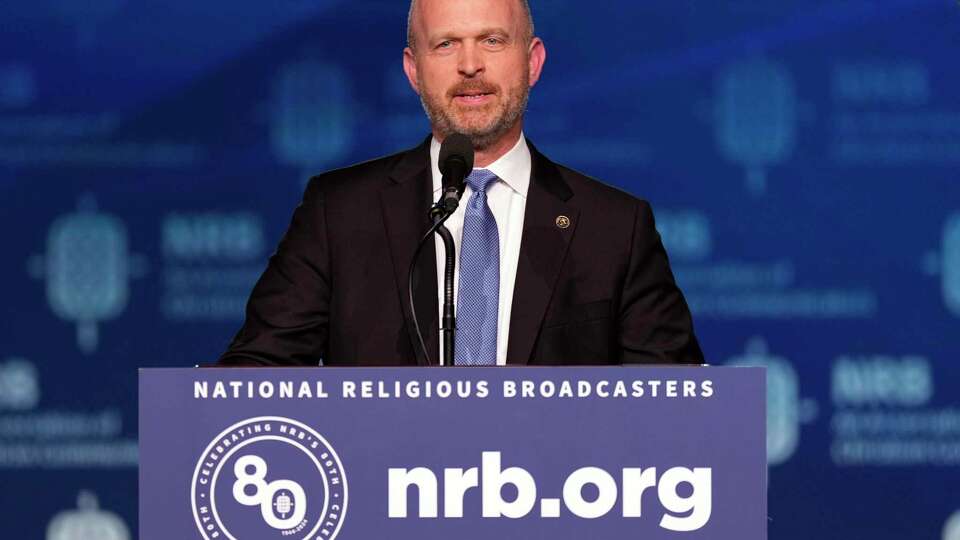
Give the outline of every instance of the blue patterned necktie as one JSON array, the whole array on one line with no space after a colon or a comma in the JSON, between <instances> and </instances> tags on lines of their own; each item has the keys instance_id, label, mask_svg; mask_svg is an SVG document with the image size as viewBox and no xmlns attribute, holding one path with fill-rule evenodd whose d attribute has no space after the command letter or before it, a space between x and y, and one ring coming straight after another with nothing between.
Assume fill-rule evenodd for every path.
<instances>
[{"instance_id":1,"label":"blue patterned necktie","mask_svg":"<svg viewBox=\"0 0 960 540\"><path fill-rule=\"evenodd\" d=\"M474 191L466 206L459 260L460 264L456 321L455 364L469 366L496 365L497 345L497 330L499 299L499 236L497 224L488 204L486 190L499 177L485 169L475 169L465 181Z\"/></svg>"}]
</instances>

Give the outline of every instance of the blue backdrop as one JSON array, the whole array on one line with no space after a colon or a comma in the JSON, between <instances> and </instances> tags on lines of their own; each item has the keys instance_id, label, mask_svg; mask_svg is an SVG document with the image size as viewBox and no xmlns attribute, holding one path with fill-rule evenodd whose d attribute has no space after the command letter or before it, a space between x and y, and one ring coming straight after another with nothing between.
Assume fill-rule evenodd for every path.
<instances>
[{"instance_id":1,"label":"blue backdrop","mask_svg":"<svg viewBox=\"0 0 960 540\"><path fill-rule=\"evenodd\" d=\"M544 77L532 94L526 134L550 157L652 201L675 271L694 312L697 331L711 363L767 365L769 376L770 538L960 539L960 339L960 73L957 68L960 6L951 0L842 0L594 2L533 0L532 7L549 56ZM295 0L272 2L90 0L86 2L7 0L0 4L0 226L3 237L0 354L0 537L63 540L85 526L100 528L102 538L136 537L136 367L186 366L215 359L239 327L248 292L285 228L309 174L414 146L427 134L427 122L400 69L406 2Z\"/></svg>"}]
</instances>

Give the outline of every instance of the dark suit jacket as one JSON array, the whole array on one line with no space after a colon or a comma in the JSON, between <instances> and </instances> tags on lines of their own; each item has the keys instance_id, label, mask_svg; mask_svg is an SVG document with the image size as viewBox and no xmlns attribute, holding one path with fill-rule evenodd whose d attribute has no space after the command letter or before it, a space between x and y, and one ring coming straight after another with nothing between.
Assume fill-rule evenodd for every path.
<instances>
[{"instance_id":1,"label":"dark suit jacket","mask_svg":"<svg viewBox=\"0 0 960 540\"><path fill-rule=\"evenodd\" d=\"M407 273L416 244L429 226L428 213L433 192L428 139L416 149L313 177L289 228L250 297L244 325L217 364L224 366L251 365L340 365L426 365L426 359L420 352L407 300ZM635 363L704 363L686 302L676 285L648 203L548 160L531 145L532 167L513 302L507 356L509 364L576 365ZM432 362L439 362L438 305L435 245L430 241L419 259L414 295L418 318ZM570 219L567 229L557 225L559 215Z\"/></svg>"}]
</instances>

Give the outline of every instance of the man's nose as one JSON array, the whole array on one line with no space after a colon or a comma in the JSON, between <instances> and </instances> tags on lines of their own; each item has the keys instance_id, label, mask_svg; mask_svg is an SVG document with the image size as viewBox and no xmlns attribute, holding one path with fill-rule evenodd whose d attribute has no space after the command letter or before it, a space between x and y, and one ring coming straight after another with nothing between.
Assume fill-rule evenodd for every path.
<instances>
[{"instance_id":1,"label":"man's nose","mask_svg":"<svg viewBox=\"0 0 960 540\"><path fill-rule=\"evenodd\" d=\"M484 70L484 66L482 52L478 46L474 42L467 41L461 48L458 65L458 69L461 75L468 77L473 77L480 73Z\"/></svg>"}]
</instances>

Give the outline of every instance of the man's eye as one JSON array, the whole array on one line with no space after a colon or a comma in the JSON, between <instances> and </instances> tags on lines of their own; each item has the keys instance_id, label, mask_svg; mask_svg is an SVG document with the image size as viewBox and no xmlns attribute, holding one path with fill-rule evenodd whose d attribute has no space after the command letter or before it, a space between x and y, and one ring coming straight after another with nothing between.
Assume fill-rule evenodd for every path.
<instances>
[{"instance_id":1,"label":"man's eye","mask_svg":"<svg viewBox=\"0 0 960 540\"><path fill-rule=\"evenodd\" d=\"M453 42L449 41L442 41L444 42L440 42L437 46L438 49L442 49L451 47Z\"/></svg>"},{"instance_id":2,"label":"man's eye","mask_svg":"<svg viewBox=\"0 0 960 540\"><path fill-rule=\"evenodd\" d=\"M501 44L501 40L499 38L491 37L485 40L488 45L497 45Z\"/></svg>"}]
</instances>

